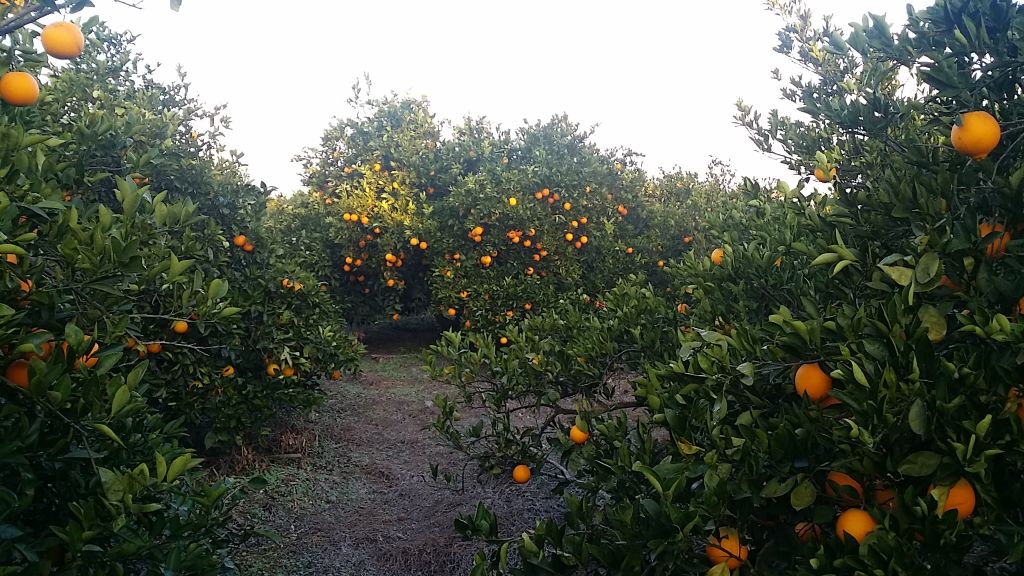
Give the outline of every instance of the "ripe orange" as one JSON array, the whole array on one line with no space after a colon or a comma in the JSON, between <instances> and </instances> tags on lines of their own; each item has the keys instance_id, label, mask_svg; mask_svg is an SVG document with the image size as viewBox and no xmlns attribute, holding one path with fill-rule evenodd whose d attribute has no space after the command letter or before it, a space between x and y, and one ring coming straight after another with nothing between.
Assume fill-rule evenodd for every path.
<instances>
[{"instance_id":1,"label":"ripe orange","mask_svg":"<svg viewBox=\"0 0 1024 576\"><path fill-rule=\"evenodd\" d=\"M254 246L251 242L246 242L243 247L243 250L248 253L252 253L254 250Z\"/></svg>"},{"instance_id":2,"label":"ripe orange","mask_svg":"<svg viewBox=\"0 0 1024 576\"><path fill-rule=\"evenodd\" d=\"M162 352L162 345L159 343L151 343L146 345L146 351L151 354L158 354Z\"/></svg>"},{"instance_id":3,"label":"ripe orange","mask_svg":"<svg viewBox=\"0 0 1024 576\"><path fill-rule=\"evenodd\" d=\"M8 365L5 374L5 378L12 384L27 389L29 386L29 362L22 359L14 361Z\"/></svg>"},{"instance_id":4,"label":"ripe orange","mask_svg":"<svg viewBox=\"0 0 1024 576\"><path fill-rule=\"evenodd\" d=\"M582 445L587 441L589 437L589 433L584 431L574 424L570 430L569 437L572 442L577 445Z\"/></svg>"},{"instance_id":5,"label":"ripe orange","mask_svg":"<svg viewBox=\"0 0 1024 576\"><path fill-rule=\"evenodd\" d=\"M747 561L749 551L747 547L742 544L739 535L732 530L721 529L718 536L711 536L705 550L708 560L714 565L718 565L724 562L730 570L734 570Z\"/></svg>"},{"instance_id":6,"label":"ripe orange","mask_svg":"<svg viewBox=\"0 0 1024 576\"><path fill-rule=\"evenodd\" d=\"M851 508L841 513L837 519L835 530L840 539L845 541L847 536L851 537L858 542L863 542L867 535L874 531L877 527L877 522L872 518L870 514L863 510L855 508Z\"/></svg>"},{"instance_id":7,"label":"ripe orange","mask_svg":"<svg viewBox=\"0 0 1024 576\"><path fill-rule=\"evenodd\" d=\"M240 248L244 247L248 243L248 239L245 235L239 234L234 237L232 241L233 245Z\"/></svg>"},{"instance_id":8,"label":"ripe orange","mask_svg":"<svg viewBox=\"0 0 1024 576\"><path fill-rule=\"evenodd\" d=\"M689 308L688 304L684 303L680 303L677 307L677 312L680 314L686 314Z\"/></svg>"},{"instance_id":9,"label":"ripe orange","mask_svg":"<svg viewBox=\"0 0 1024 576\"><path fill-rule=\"evenodd\" d=\"M175 334L182 335L186 334L189 330L189 325L186 321L179 320L172 322L172 330Z\"/></svg>"},{"instance_id":10,"label":"ripe orange","mask_svg":"<svg viewBox=\"0 0 1024 576\"><path fill-rule=\"evenodd\" d=\"M488 255L483 255L480 259L481 264L486 267L490 266L492 262L492 257Z\"/></svg>"},{"instance_id":11,"label":"ripe orange","mask_svg":"<svg viewBox=\"0 0 1024 576\"><path fill-rule=\"evenodd\" d=\"M630 247L627 247L626 252L628 254L633 254L634 252L634 248Z\"/></svg>"},{"instance_id":12,"label":"ripe orange","mask_svg":"<svg viewBox=\"0 0 1024 576\"><path fill-rule=\"evenodd\" d=\"M415 237L410 238L409 243L412 246L416 246L420 243L418 238L414 236Z\"/></svg>"},{"instance_id":13,"label":"ripe orange","mask_svg":"<svg viewBox=\"0 0 1024 576\"><path fill-rule=\"evenodd\" d=\"M985 111L972 111L960 115L951 130L951 140L954 147L959 153L975 160L984 159L998 145L1001 135L1001 130L998 121L989 113Z\"/></svg>"},{"instance_id":14,"label":"ripe orange","mask_svg":"<svg viewBox=\"0 0 1024 576\"><path fill-rule=\"evenodd\" d=\"M872 500L877 506L885 510L891 511L895 509L897 492L892 486L878 486L872 493Z\"/></svg>"},{"instance_id":15,"label":"ripe orange","mask_svg":"<svg viewBox=\"0 0 1024 576\"><path fill-rule=\"evenodd\" d=\"M281 375L284 377L292 377L296 375L296 369L291 366L286 366L281 369Z\"/></svg>"},{"instance_id":16,"label":"ripe orange","mask_svg":"<svg viewBox=\"0 0 1024 576\"><path fill-rule=\"evenodd\" d=\"M233 366L227 365L222 368L220 372L222 376L227 377L231 377L235 374L235 370Z\"/></svg>"},{"instance_id":17,"label":"ripe orange","mask_svg":"<svg viewBox=\"0 0 1024 576\"><path fill-rule=\"evenodd\" d=\"M711 256L711 262L715 265L721 265L724 259L724 250L721 248L717 248L712 251Z\"/></svg>"},{"instance_id":18,"label":"ripe orange","mask_svg":"<svg viewBox=\"0 0 1024 576\"><path fill-rule=\"evenodd\" d=\"M584 235L579 238L579 242L584 245L588 243L590 241L589 240L588 236Z\"/></svg>"},{"instance_id":19,"label":"ripe orange","mask_svg":"<svg viewBox=\"0 0 1024 576\"><path fill-rule=\"evenodd\" d=\"M268 376L275 377L281 372L281 368L278 364L274 363L269 363L266 368L266 373Z\"/></svg>"},{"instance_id":20,"label":"ripe orange","mask_svg":"<svg viewBox=\"0 0 1024 576\"><path fill-rule=\"evenodd\" d=\"M448 310L447 308L447 315L451 317L453 317L457 315L457 310L453 308L449 308Z\"/></svg>"},{"instance_id":21,"label":"ripe orange","mask_svg":"<svg viewBox=\"0 0 1024 576\"><path fill-rule=\"evenodd\" d=\"M854 504L860 502L863 498L863 488L860 483L847 474L839 471L831 471L826 475L825 488L826 495L833 498L838 498L848 504ZM857 494L857 498L853 498L849 496L851 490ZM840 487L839 494L833 487L833 485Z\"/></svg>"},{"instance_id":22,"label":"ripe orange","mask_svg":"<svg viewBox=\"0 0 1024 576\"><path fill-rule=\"evenodd\" d=\"M514 467L512 474L513 480L518 484L524 484L528 482L532 475L531 469L527 465L521 464Z\"/></svg>"},{"instance_id":23,"label":"ripe orange","mask_svg":"<svg viewBox=\"0 0 1024 576\"><path fill-rule=\"evenodd\" d=\"M811 522L800 522L795 525L794 530L799 540L805 543L809 541L813 538L816 539L820 539L822 532L820 526Z\"/></svg>"},{"instance_id":24,"label":"ripe orange","mask_svg":"<svg viewBox=\"0 0 1024 576\"><path fill-rule=\"evenodd\" d=\"M43 47L47 54L55 58L68 60L80 56L84 50L85 38L80 28L74 23L63 21L49 24L43 30L40 37Z\"/></svg>"},{"instance_id":25,"label":"ripe orange","mask_svg":"<svg viewBox=\"0 0 1024 576\"><path fill-rule=\"evenodd\" d=\"M571 233L566 233L564 236L565 240L569 242L572 242L574 238L574 235Z\"/></svg>"},{"instance_id":26,"label":"ripe orange","mask_svg":"<svg viewBox=\"0 0 1024 576\"><path fill-rule=\"evenodd\" d=\"M331 380L334 381L338 381L341 379L342 375L341 371L336 369L331 373Z\"/></svg>"},{"instance_id":27,"label":"ripe orange","mask_svg":"<svg viewBox=\"0 0 1024 576\"><path fill-rule=\"evenodd\" d=\"M574 244L574 246L577 250L582 248L583 244L581 241L577 240Z\"/></svg>"},{"instance_id":28,"label":"ripe orange","mask_svg":"<svg viewBox=\"0 0 1024 576\"><path fill-rule=\"evenodd\" d=\"M426 250L428 247L428 243L425 241L421 241L418 246L421 250Z\"/></svg>"},{"instance_id":29,"label":"ripe orange","mask_svg":"<svg viewBox=\"0 0 1024 576\"><path fill-rule=\"evenodd\" d=\"M659 260L657 263L657 267L659 268L663 268L665 267L665 263L663 260Z\"/></svg>"},{"instance_id":30,"label":"ripe orange","mask_svg":"<svg viewBox=\"0 0 1024 576\"><path fill-rule=\"evenodd\" d=\"M1005 226L1001 223L992 223L987 221L979 223L979 237L984 238L993 232L1002 232L1002 235L990 243L986 247L986 253L989 258L998 258L1003 256L1006 252L1008 242L1013 238L1009 231L1005 231Z\"/></svg>"},{"instance_id":31,"label":"ripe orange","mask_svg":"<svg viewBox=\"0 0 1024 576\"><path fill-rule=\"evenodd\" d=\"M693 234L688 234L683 237L683 242L688 245L689 244L693 242L694 238Z\"/></svg>"},{"instance_id":32,"label":"ripe orange","mask_svg":"<svg viewBox=\"0 0 1024 576\"><path fill-rule=\"evenodd\" d=\"M507 345L509 341L507 337L502 336L499 340L500 345Z\"/></svg>"},{"instance_id":33,"label":"ripe orange","mask_svg":"<svg viewBox=\"0 0 1024 576\"><path fill-rule=\"evenodd\" d=\"M958 520L964 520L970 517L974 512L976 505L976 494L974 488L968 480L962 478L949 487L947 495L940 511L940 515L952 510L956 510Z\"/></svg>"},{"instance_id":34,"label":"ripe orange","mask_svg":"<svg viewBox=\"0 0 1024 576\"><path fill-rule=\"evenodd\" d=\"M0 99L13 106L23 107L33 105L38 101L40 90L37 80L30 73L19 71L9 71L0 76Z\"/></svg>"},{"instance_id":35,"label":"ripe orange","mask_svg":"<svg viewBox=\"0 0 1024 576\"><path fill-rule=\"evenodd\" d=\"M9 264L13 265L17 265L19 261L17 255L16 255L12 253L7 253L5 256L5 261Z\"/></svg>"},{"instance_id":36,"label":"ripe orange","mask_svg":"<svg viewBox=\"0 0 1024 576\"><path fill-rule=\"evenodd\" d=\"M800 366L797 370L795 376L795 387L798 395L805 395L811 400L816 402L821 401L827 397L829 392L832 388L832 379L827 373L823 371L818 363L808 363Z\"/></svg>"},{"instance_id":37,"label":"ripe orange","mask_svg":"<svg viewBox=\"0 0 1024 576\"><path fill-rule=\"evenodd\" d=\"M391 317L393 321L398 321L400 317L401 316L397 313L393 313Z\"/></svg>"},{"instance_id":38,"label":"ripe orange","mask_svg":"<svg viewBox=\"0 0 1024 576\"><path fill-rule=\"evenodd\" d=\"M518 201L515 197L510 197L508 200L508 204L512 207L514 207L517 205Z\"/></svg>"},{"instance_id":39,"label":"ripe orange","mask_svg":"<svg viewBox=\"0 0 1024 576\"><path fill-rule=\"evenodd\" d=\"M569 211L572 209L572 205L571 202L566 201L562 206L565 211Z\"/></svg>"},{"instance_id":40,"label":"ripe orange","mask_svg":"<svg viewBox=\"0 0 1024 576\"><path fill-rule=\"evenodd\" d=\"M29 279L19 281L19 286L22 293L26 294L26 295L30 293L33 287L33 282Z\"/></svg>"},{"instance_id":41,"label":"ripe orange","mask_svg":"<svg viewBox=\"0 0 1024 576\"><path fill-rule=\"evenodd\" d=\"M533 307L534 306L530 303L527 303L523 305L524 310L529 311L531 311Z\"/></svg>"}]
</instances>

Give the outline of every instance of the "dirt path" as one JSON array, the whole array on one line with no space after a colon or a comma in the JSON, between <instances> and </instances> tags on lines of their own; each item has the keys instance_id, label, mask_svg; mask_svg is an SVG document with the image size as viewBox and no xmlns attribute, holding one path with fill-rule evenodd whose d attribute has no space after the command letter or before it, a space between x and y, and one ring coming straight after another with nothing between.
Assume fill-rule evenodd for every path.
<instances>
[{"instance_id":1,"label":"dirt path","mask_svg":"<svg viewBox=\"0 0 1024 576\"><path fill-rule=\"evenodd\" d=\"M279 455L269 457L261 475L271 483L265 491L248 499L238 512L243 520L278 533L283 538L278 545L266 540L251 543L235 557L241 576L299 575L378 576L402 575L435 576L468 575L477 544L462 541L452 528L456 513L470 514L479 500L489 504L501 520L501 535L514 535L533 525L538 517L557 513L561 502L536 481L525 487L495 482L485 488L468 479L465 493L457 493L430 478L430 463L461 468L459 456L445 448L427 427L437 415L430 400L445 387L428 379L416 351L391 348L369 354L364 363L364 374L357 379L326 385L327 400L317 414L282 438Z\"/></svg>"}]
</instances>

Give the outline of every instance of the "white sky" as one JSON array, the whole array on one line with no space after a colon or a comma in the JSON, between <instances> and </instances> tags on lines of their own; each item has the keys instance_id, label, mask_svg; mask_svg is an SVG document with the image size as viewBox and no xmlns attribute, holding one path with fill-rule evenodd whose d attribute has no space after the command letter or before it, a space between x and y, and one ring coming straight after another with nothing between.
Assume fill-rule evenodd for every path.
<instances>
[{"instance_id":1,"label":"white sky","mask_svg":"<svg viewBox=\"0 0 1024 576\"><path fill-rule=\"evenodd\" d=\"M369 72L378 96L392 90L413 96L427 96L439 117L486 116L508 128L563 112L585 126L598 124L596 139L602 147L626 146L646 155L645 168L680 166L701 172L712 155L731 161L741 176L787 177L786 170L754 149L742 129L733 125L734 103L739 97L765 111L779 105L779 86L769 78L772 68L785 66L785 60L773 51L780 22L763 9L761 0L710 0L548 1L378 0L368 3L325 0L184 0L180 13L171 12L168 0L147 0L142 11L98 2L98 11L113 27L141 34L138 47L150 63L161 62L170 74L178 63L188 72L194 93L209 104L226 103L234 125L227 144L245 153L251 175L288 193L300 187L298 168L290 159L304 147L316 145L332 118L350 114L346 102L353 82ZM907 0L806 0L817 14L831 13L843 24L870 12L888 14L893 25L905 22Z\"/></svg>"}]
</instances>

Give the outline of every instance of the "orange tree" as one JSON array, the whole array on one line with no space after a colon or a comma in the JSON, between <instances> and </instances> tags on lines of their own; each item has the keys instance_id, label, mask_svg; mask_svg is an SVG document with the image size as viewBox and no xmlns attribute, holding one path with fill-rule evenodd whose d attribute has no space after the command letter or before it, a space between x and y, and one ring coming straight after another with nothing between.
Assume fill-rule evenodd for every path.
<instances>
[{"instance_id":1,"label":"orange tree","mask_svg":"<svg viewBox=\"0 0 1024 576\"><path fill-rule=\"evenodd\" d=\"M1017 574L1024 552L1024 502L1013 481L1024 472L1024 410L1021 398L1021 257L1018 243L1021 169L1019 77L1023 17L1014 1L943 0L910 15L904 29L895 34L883 18L871 15L848 31L815 21L799 2L770 2L786 20L778 48L806 70L782 91L806 116L798 121L774 112L764 117L742 104L738 116L759 146L807 175L795 189L744 183L740 196L713 208L691 252L669 264L670 294L630 281L585 307L571 305L542 324L535 318L499 333L445 335L429 359L435 374L457 385L461 395L437 400L442 412L435 426L452 444L478 458L482 472L505 475L520 463L554 477L567 492L565 518L543 521L523 536L508 538L485 506L456 524L495 546L479 554L475 573L752 574L933 574ZM486 415L466 425L458 420L468 405L483 405Z\"/></svg>"},{"instance_id":2,"label":"orange tree","mask_svg":"<svg viewBox=\"0 0 1024 576\"><path fill-rule=\"evenodd\" d=\"M188 99L185 84L161 85L139 69L127 35L115 34L93 21L85 25L84 53L66 66L49 68L43 86L37 80L49 59L34 49L35 30L23 26L8 32L2 52L16 75L14 84L0 78L0 283L0 428L3 432L0 565L10 573L125 573L218 573L229 566L225 525L230 482L206 483L192 447L222 445L258 438L277 409L306 406L317 398L314 379L354 368L359 348L347 334L333 303L311 285L311 274L281 265L292 259L263 232L261 219L268 190L249 184L238 161L220 153L216 134L199 135L194 123L217 118ZM61 25L71 34L55 48L43 30L43 44L51 58L79 50L76 26ZM26 12L4 13L6 27Z\"/></svg>"},{"instance_id":3,"label":"orange tree","mask_svg":"<svg viewBox=\"0 0 1024 576\"><path fill-rule=\"evenodd\" d=\"M569 293L609 289L619 277L632 272L656 272L666 259L687 251L693 235L678 224L696 190L729 189L729 171L720 171L714 182L703 182L693 174L674 172L651 179L635 166L635 155L628 151L603 151L591 142L591 133L563 117L524 126L512 132L475 118L450 127L450 136L442 139L444 125L435 121L425 101L391 97L363 100L359 86L352 101L357 115L328 128L319 148L307 150L301 157L310 191L277 202L273 225L281 229L280 237L308 247L316 238L324 250L308 252L304 265L317 271L347 305L351 319L370 322L425 312L459 326L504 324L559 301Z\"/></svg>"}]
</instances>

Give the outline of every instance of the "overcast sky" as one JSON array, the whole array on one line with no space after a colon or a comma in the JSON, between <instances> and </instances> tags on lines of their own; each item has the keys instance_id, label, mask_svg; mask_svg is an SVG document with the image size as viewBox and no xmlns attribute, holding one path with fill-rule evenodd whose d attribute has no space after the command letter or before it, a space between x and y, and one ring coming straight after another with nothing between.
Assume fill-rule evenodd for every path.
<instances>
[{"instance_id":1,"label":"overcast sky","mask_svg":"<svg viewBox=\"0 0 1024 576\"><path fill-rule=\"evenodd\" d=\"M333 117L350 115L346 102L353 82L368 72L378 95L390 91L428 98L439 117L485 116L508 127L565 112L583 125L597 125L596 139L602 147L626 146L646 155L645 168L678 166L701 171L712 155L730 161L742 176L786 177L787 171L755 150L732 120L737 97L765 110L779 105L779 86L770 79L771 70L786 63L774 50L779 22L763 9L761 0L631 0L627 2L563 0L521 0L514 2L387 0L357 3L329 0L184 0L180 13L171 12L168 0L146 0L142 11L115 5L109 0L99 0L97 11L114 27L142 35L137 45L148 61L162 63L169 74L180 63L188 73L195 94L209 104L226 103L234 125L227 144L243 152L252 176L288 193L300 187L298 168L290 159L304 147L315 145ZM906 0L807 0L817 14L832 13L840 23L858 20L866 11L888 14L891 23L905 22Z\"/></svg>"}]
</instances>

